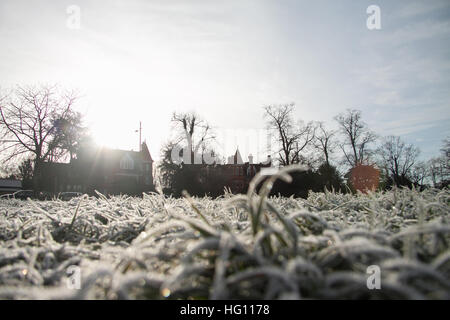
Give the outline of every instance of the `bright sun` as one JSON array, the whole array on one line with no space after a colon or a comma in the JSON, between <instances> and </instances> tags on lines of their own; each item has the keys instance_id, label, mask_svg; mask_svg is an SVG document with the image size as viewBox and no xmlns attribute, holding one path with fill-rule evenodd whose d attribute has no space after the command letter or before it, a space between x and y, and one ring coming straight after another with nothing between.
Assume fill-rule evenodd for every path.
<instances>
[{"instance_id":1,"label":"bright sun","mask_svg":"<svg viewBox=\"0 0 450 320\"><path fill-rule=\"evenodd\" d=\"M124 128L117 129L119 127L110 122L108 123L98 123L94 124L89 128L96 144L110 148L132 150L137 150L138 148L139 135L132 130L128 130Z\"/></svg>"}]
</instances>

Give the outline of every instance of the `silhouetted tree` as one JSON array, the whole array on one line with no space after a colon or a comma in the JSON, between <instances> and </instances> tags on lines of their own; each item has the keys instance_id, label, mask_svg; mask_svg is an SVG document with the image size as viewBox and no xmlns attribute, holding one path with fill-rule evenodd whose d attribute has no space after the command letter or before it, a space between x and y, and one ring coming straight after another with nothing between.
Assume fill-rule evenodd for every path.
<instances>
[{"instance_id":1,"label":"silhouetted tree","mask_svg":"<svg viewBox=\"0 0 450 320\"><path fill-rule=\"evenodd\" d=\"M176 174L181 168L180 164L175 163L171 156L174 145L173 143L168 143L161 149L161 161L158 167L159 169L160 177L162 188L165 193L171 193L174 188Z\"/></svg>"},{"instance_id":2,"label":"silhouetted tree","mask_svg":"<svg viewBox=\"0 0 450 320\"><path fill-rule=\"evenodd\" d=\"M283 166L286 166L303 162L302 154L312 142L315 136L315 131L316 127L313 122L305 123L302 121L294 121L293 113L295 105L292 103L290 104L264 106L265 116L267 120L267 128L276 134L280 145L279 151L277 149L279 163Z\"/></svg>"},{"instance_id":3,"label":"silhouetted tree","mask_svg":"<svg viewBox=\"0 0 450 320\"><path fill-rule=\"evenodd\" d=\"M19 173L18 174L18 178L21 179L22 183L22 188L25 189L31 189L33 186L33 160L30 158L26 158L28 159L23 160L19 166L18 169Z\"/></svg>"},{"instance_id":4,"label":"silhouetted tree","mask_svg":"<svg viewBox=\"0 0 450 320\"><path fill-rule=\"evenodd\" d=\"M411 144L406 144L398 136L389 136L384 138L383 142L377 149L377 155L380 157L382 164L387 170L395 185L400 186L412 186L412 171L420 150Z\"/></svg>"},{"instance_id":5,"label":"silhouetted tree","mask_svg":"<svg viewBox=\"0 0 450 320\"><path fill-rule=\"evenodd\" d=\"M83 126L83 118L80 112L69 112L66 117L57 119L55 123L56 128L57 132L54 138L59 140L59 144L51 154L52 158L56 159L60 159L67 155L69 156L69 160L74 159L76 155L79 151L82 144L88 141L93 141L92 137L90 137L88 133L87 128Z\"/></svg>"},{"instance_id":6,"label":"silhouetted tree","mask_svg":"<svg viewBox=\"0 0 450 320\"><path fill-rule=\"evenodd\" d=\"M211 127L208 123L193 112L187 113L178 113L174 112L171 121L175 124L175 128L178 132L178 135L173 143L175 145L180 145L190 151L190 159L190 164L196 163L195 156L199 156L208 151L208 142L215 139L215 137L212 133ZM183 161L186 163L189 161Z\"/></svg>"},{"instance_id":7,"label":"silhouetted tree","mask_svg":"<svg viewBox=\"0 0 450 320\"><path fill-rule=\"evenodd\" d=\"M167 143L163 148L161 154L161 161L158 167L160 174L160 178L162 186L163 192L178 197L182 195L183 190L194 196L202 196L207 195L216 197L222 194L226 182L223 173L219 170L214 170L214 174L208 175L207 166L206 164L193 164L175 163L172 157L172 150L174 147L174 143Z\"/></svg>"},{"instance_id":8,"label":"silhouetted tree","mask_svg":"<svg viewBox=\"0 0 450 320\"><path fill-rule=\"evenodd\" d=\"M333 190L338 191L345 191L342 178L336 167L333 166L328 163L323 163L317 171L318 176L317 179L317 184L315 189L318 191L323 191L325 187L329 191Z\"/></svg>"},{"instance_id":9,"label":"silhouetted tree","mask_svg":"<svg viewBox=\"0 0 450 320\"><path fill-rule=\"evenodd\" d=\"M421 186L419 187L424 187L426 186L426 182L430 175L430 171L428 166L426 162L422 161L420 161L415 164L412 168L410 177L414 185Z\"/></svg>"},{"instance_id":10,"label":"silhouetted tree","mask_svg":"<svg viewBox=\"0 0 450 320\"><path fill-rule=\"evenodd\" d=\"M336 133L335 131L327 130L322 122L319 122L316 132L314 143L315 148L323 154L326 166L330 166L330 156L334 151L336 147L336 142L334 138Z\"/></svg>"},{"instance_id":11,"label":"silhouetted tree","mask_svg":"<svg viewBox=\"0 0 450 320\"><path fill-rule=\"evenodd\" d=\"M446 138L443 142L443 146L441 149L441 155L433 158L428 161L429 174L433 184L433 186L439 188L448 187L450 180L450 139Z\"/></svg>"},{"instance_id":12,"label":"silhouetted tree","mask_svg":"<svg viewBox=\"0 0 450 320\"><path fill-rule=\"evenodd\" d=\"M43 86L19 86L11 93L1 96L0 101L0 131L3 142L0 147L1 154L5 156L4 161L8 161L24 155L32 156L34 160L33 185L37 191L39 185L38 180L41 164L44 160L52 160L56 157L62 157L64 153L57 150L63 150L63 142L65 138L58 126L63 122L70 122L73 116L73 106L78 97L72 90L71 92L59 90L56 86Z\"/></svg>"},{"instance_id":13,"label":"silhouetted tree","mask_svg":"<svg viewBox=\"0 0 450 320\"><path fill-rule=\"evenodd\" d=\"M376 139L376 135L368 129L367 125L361 120L361 111L351 109L347 109L347 111L336 116L335 119L339 125L341 133L343 136L343 142L339 145L344 155L344 162L348 164L351 168L361 164L367 163L370 155L369 144L374 142Z\"/></svg>"},{"instance_id":14,"label":"silhouetted tree","mask_svg":"<svg viewBox=\"0 0 450 320\"><path fill-rule=\"evenodd\" d=\"M441 149L442 155L448 160L450 160L450 137L448 137L443 141L443 145Z\"/></svg>"}]
</instances>

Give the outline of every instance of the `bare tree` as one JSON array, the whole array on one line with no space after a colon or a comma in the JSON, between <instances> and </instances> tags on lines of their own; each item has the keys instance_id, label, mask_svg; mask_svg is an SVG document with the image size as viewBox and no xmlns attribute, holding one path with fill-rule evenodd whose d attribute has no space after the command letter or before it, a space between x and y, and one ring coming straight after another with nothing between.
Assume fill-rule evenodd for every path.
<instances>
[{"instance_id":1,"label":"bare tree","mask_svg":"<svg viewBox=\"0 0 450 320\"><path fill-rule=\"evenodd\" d=\"M336 147L336 142L334 139L336 132L331 130L327 130L324 125L323 122L319 122L316 133L314 145L316 149L320 151L323 155L325 162L328 167L330 166L330 156L334 151Z\"/></svg>"},{"instance_id":2,"label":"bare tree","mask_svg":"<svg viewBox=\"0 0 450 320\"><path fill-rule=\"evenodd\" d=\"M427 180L430 176L430 172L429 167L425 162L422 161L417 163L412 167L411 174L411 179L413 183L420 186L424 186L425 185Z\"/></svg>"},{"instance_id":3,"label":"bare tree","mask_svg":"<svg viewBox=\"0 0 450 320\"><path fill-rule=\"evenodd\" d=\"M449 185L450 177L450 139L446 138L443 142L443 145L441 149L441 155L437 157L433 158L428 161L428 168L430 177L432 181L434 187L444 187Z\"/></svg>"},{"instance_id":4,"label":"bare tree","mask_svg":"<svg viewBox=\"0 0 450 320\"><path fill-rule=\"evenodd\" d=\"M178 113L174 112L171 121L175 123L175 127L179 132L177 139L174 143L177 144L183 141L187 144L187 150L189 150L191 155L191 164L195 162L195 156L199 154L200 149L202 154L207 151L207 146L209 141L210 141L216 138L212 133L212 128L208 123L193 112L187 113Z\"/></svg>"},{"instance_id":5,"label":"bare tree","mask_svg":"<svg viewBox=\"0 0 450 320\"><path fill-rule=\"evenodd\" d=\"M38 187L36 182L41 165L45 161L55 157L55 153L62 157L63 152L57 152L57 148L61 148L64 137L57 126L64 120L69 118L73 113L72 108L78 96L73 92L65 92L60 90L55 86L40 85L42 86L19 86L11 92L3 96L0 100L0 135L3 142L0 145L0 153L5 156L4 161L8 161L25 156L32 156L34 163L34 188Z\"/></svg>"},{"instance_id":6,"label":"bare tree","mask_svg":"<svg viewBox=\"0 0 450 320\"><path fill-rule=\"evenodd\" d=\"M444 167L447 177L447 179L450 173L450 137L448 137L443 141L443 145L441 149L441 156L443 159L443 163Z\"/></svg>"},{"instance_id":7,"label":"bare tree","mask_svg":"<svg viewBox=\"0 0 450 320\"><path fill-rule=\"evenodd\" d=\"M398 136L387 136L384 140L381 146L377 149L377 153L381 159L383 164L390 174L393 180L396 185L404 185L412 181L412 169L420 152L419 149L411 144L406 144Z\"/></svg>"},{"instance_id":8,"label":"bare tree","mask_svg":"<svg viewBox=\"0 0 450 320\"><path fill-rule=\"evenodd\" d=\"M277 152L279 161L282 166L286 166L297 163L304 162L306 159L301 155L312 142L315 136L316 125L313 122L305 123L301 121L294 122L293 113L295 105L292 103L290 104L265 106L264 108L267 121L267 128L278 136L278 140L280 144L280 148Z\"/></svg>"},{"instance_id":9,"label":"bare tree","mask_svg":"<svg viewBox=\"0 0 450 320\"><path fill-rule=\"evenodd\" d=\"M336 116L335 119L339 124L341 132L344 137L344 141L339 145L344 155L344 162L353 167L357 166L359 164L367 163L370 155L369 144L374 142L376 139L376 134L369 130L367 126L361 119L361 111L352 109L347 109L346 113L342 113Z\"/></svg>"},{"instance_id":10,"label":"bare tree","mask_svg":"<svg viewBox=\"0 0 450 320\"><path fill-rule=\"evenodd\" d=\"M431 180L434 187L438 187L448 179L448 175L446 175L446 171L445 169L446 163L445 159L441 156L442 157L435 157L429 160L428 163L429 171Z\"/></svg>"},{"instance_id":11,"label":"bare tree","mask_svg":"<svg viewBox=\"0 0 450 320\"><path fill-rule=\"evenodd\" d=\"M450 158L450 137L447 137L443 142L443 147L442 145L441 151L444 156L448 158Z\"/></svg>"}]
</instances>

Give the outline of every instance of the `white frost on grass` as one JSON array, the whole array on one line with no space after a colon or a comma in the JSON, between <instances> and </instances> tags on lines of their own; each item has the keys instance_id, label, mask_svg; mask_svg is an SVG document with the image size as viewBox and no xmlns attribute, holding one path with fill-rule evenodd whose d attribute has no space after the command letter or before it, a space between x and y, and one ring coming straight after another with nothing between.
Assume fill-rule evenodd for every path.
<instances>
[{"instance_id":1,"label":"white frost on grass","mask_svg":"<svg viewBox=\"0 0 450 320\"><path fill-rule=\"evenodd\" d=\"M217 199L188 197L177 199L156 194L146 194L141 198L122 196L94 198L85 196L65 202L59 200L45 201L0 200L0 299L167 299L187 298L210 299L283 299L287 298L378 299L450 299L449 207L450 194L448 190L429 190L421 191L403 189L367 194L310 193L308 199L273 197L267 198L268 183L258 194L251 192L246 196L225 195ZM369 290L366 285L366 267L375 264L381 267L381 290ZM82 285L80 291L67 288L67 268L73 265L81 267ZM286 180L286 172L279 175Z\"/></svg>"}]
</instances>

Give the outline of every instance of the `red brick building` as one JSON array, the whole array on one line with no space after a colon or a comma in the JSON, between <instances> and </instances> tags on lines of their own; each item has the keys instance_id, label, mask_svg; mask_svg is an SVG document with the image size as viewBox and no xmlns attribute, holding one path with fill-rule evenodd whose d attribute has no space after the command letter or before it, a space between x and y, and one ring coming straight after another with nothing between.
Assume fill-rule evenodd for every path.
<instances>
[{"instance_id":1,"label":"red brick building","mask_svg":"<svg viewBox=\"0 0 450 320\"><path fill-rule=\"evenodd\" d=\"M227 187L234 193L242 193L247 191L250 182L255 175L263 168L271 166L270 156L265 163L253 164L253 157L250 153L248 162L243 162L239 150L236 150L235 154L228 158L227 164L223 165L205 166L207 180L212 175L222 174L225 179L225 187Z\"/></svg>"}]
</instances>

